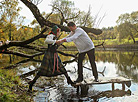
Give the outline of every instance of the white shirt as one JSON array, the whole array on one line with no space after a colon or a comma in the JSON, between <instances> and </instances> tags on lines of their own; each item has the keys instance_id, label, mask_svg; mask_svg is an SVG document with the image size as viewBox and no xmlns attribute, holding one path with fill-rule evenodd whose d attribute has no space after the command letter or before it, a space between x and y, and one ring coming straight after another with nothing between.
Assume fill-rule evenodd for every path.
<instances>
[{"instance_id":1,"label":"white shirt","mask_svg":"<svg viewBox=\"0 0 138 102\"><path fill-rule=\"evenodd\" d=\"M53 44L53 46L56 42L56 40L53 40L55 36L56 35L50 34L49 36L48 34L45 40L45 43L48 44Z\"/></svg>"},{"instance_id":2,"label":"white shirt","mask_svg":"<svg viewBox=\"0 0 138 102\"><path fill-rule=\"evenodd\" d=\"M73 41L75 44L80 54L81 53L82 53L90 50L94 48L95 48L95 47L92 41L85 31L81 28L77 27L79 28L76 28L75 32L70 32L70 34L66 37L65 38L67 42L69 42Z\"/></svg>"}]
</instances>

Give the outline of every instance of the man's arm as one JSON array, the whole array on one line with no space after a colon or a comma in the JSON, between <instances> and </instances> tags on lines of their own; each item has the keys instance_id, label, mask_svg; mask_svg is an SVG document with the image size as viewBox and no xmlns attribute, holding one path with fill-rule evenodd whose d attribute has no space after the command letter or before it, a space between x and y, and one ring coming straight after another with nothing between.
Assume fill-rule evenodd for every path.
<instances>
[{"instance_id":1,"label":"man's arm","mask_svg":"<svg viewBox=\"0 0 138 102\"><path fill-rule=\"evenodd\" d=\"M64 43L62 42L67 42L66 39L60 39L62 40L58 40L57 39L56 44L59 44L57 45Z\"/></svg>"},{"instance_id":2,"label":"man's arm","mask_svg":"<svg viewBox=\"0 0 138 102\"><path fill-rule=\"evenodd\" d=\"M72 34L72 32L69 32L71 33L67 36L61 39L56 41L56 45L57 43L58 45L64 42L67 42L66 39L67 38L71 36Z\"/></svg>"},{"instance_id":3,"label":"man's arm","mask_svg":"<svg viewBox=\"0 0 138 102\"><path fill-rule=\"evenodd\" d=\"M83 32L81 29L77 29L73 35L67 38L66 37L66 42L70 42L78 38Z\"/></svg>"},{"instance_id":4,"label":"man's arm","mask_svg":"<svg viewBox=\"0 0 138 102\"><path fill-rule=\"evenodd\" d=\"M65 42L70 42L78 38L82 33L82 31L81 30L77 30L72 36L64 38L55 42L58 44Z\"/></svg>"}]
</instances>

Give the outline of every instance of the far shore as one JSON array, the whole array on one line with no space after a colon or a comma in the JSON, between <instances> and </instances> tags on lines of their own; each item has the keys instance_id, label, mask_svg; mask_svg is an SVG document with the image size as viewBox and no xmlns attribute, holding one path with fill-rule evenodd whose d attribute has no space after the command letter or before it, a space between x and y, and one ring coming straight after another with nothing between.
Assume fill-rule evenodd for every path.
<instances>
[{"instance_id":1,"label":"far shore","mask_svg":"<svg viewBox=\"0 0 138 102\"><path fill-rule=\"evenodd\" d=\"M107 50L112 51L120 50L131 51L138 51L138 44L123 44L121 45L104 45L104 47L102 46L97 47L94 49L99 50L104 50L109 51ZM66 46L67 48L66 49L62 47L61 47L57 50L68 51L77 51L77 48L74 46Z\"/></svg>"}]
</instances>

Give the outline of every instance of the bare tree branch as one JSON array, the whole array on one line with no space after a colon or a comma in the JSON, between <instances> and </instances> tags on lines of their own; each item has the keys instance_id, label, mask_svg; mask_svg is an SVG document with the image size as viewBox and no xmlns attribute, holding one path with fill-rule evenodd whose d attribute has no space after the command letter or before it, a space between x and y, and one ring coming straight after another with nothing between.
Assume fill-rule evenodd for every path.
<instances>
[{"instance_id":1,"label":"bare tree branch","mask_svg":"<svg viewBox=\"0 0 138 102\"><path fill-rule=\"evenodd\" d=\"M30 59L27 59L23 60L17 63L3 68L4 69L12 69L24 63L27 63L29 61L41 62L41 60Z\"/></svg>"},{"instance_id":2,"label":"bare tree branch","mask_svg":"<svg viewBox=\"0 0 138 102\"><path fill-rule=\"evenodd\" d=\"M52 12L46 17L46 21L50 16L51 14L52 16L53 11L52 9Z\"/></svg>"},{"instance_id":3,"label":"bare tree branch","mask_svg":"<svg viewBox=\"0 0 138 102\"><path fill-rule=\"evenodd\" d=\"M24 74L20 75L21 78L26 78L24 77L31 76L32 74L36 74L34 73L40 69L38 68L34 70Z\"/></svg>"},{"instance_id":4,"label":"bare tree branch","mask_svg":"<svg viewBox=\"0 0 138 102\"><path fill-rule=\"evenodd\" d=\"M22 57L31 58L32 59L34 57L44 54L44 52L40 52L32 55L28 55L20 52L10 51L11 50L7 50L3 51L0 51L0 53L7 54L11 54L16 55Z\"/></svg>"},{"instance_id":5,"label":"bare tree branch","mask_svg":"<svg viewBox=\"0 0 138 102\"><path fill-rule=\"evenodd\" d=\"M62 63L66 65L67 63L71 63L78 60L77 59L76 57L75 59L67 61L65 61Z\"/></svg>"},{"instance_id":6,"label":"bare tree branch","mask_svg":"<svg viewBox=\"0 0 138 102\"><path fill-rule=\"evenodd\" d=\"M89 9L86 15L84 23L84 27L85 25L86 27L87 21L91 13L91 8L89 4Z\"/></svg>"},{"instance_id":7,"label":"bare tree branch","mask_svg":"<svg viewBox=\"0 0 138 102\"><path fill-rule=\"evenodd\" d=\"M22 45L19 47L21 47L33 50L41 52L43 52L48 48L36 46L26 45Z\"/></svg>"},{"instance_id":8,"label":"bare tree branch","mask_svg":"<svg viewBox=\"0 0 138 102\"><path fill-rule=\"evenodd\" d=\"M26 45L33 42L34 41L40 38L46 37L46 35L42 34L49 28L44 28L40 34L33 37L27 40L23 41L12 41L8 43L10 44L6 44L6 43L1 46L0 45L0 50L6 49L12 46L19 46Z\"/></svg>"},{"instance_id":9,"label":"bare tree branch","mask_svg":"<svg viewBox=\"0 0 138 102\"><path fill-rule=\"evenodd\" d=\"M58 53L64 55L65 56L69 56L77 58L76 57L78 56L75 55L64 53L60 51L57 51Z\"/></svg>"},{"instance_id":10,"label":"bare tree branch","mask_svg":"<svg viewBox=\"0 0 138 102\"><path fill-rule=\"evenodd\" d=\"M102 7L101 7L97 14L96 15L94 19L93 25L95 25L97 19Z\"/></svg>"},{"instance_id":11,"label":"bare tree branch","mask_svg":"<svg viewBox=\"0 0 138 102\"><path fill-rule=\"evenodd\" d=\"M41 15L39 9L36 7L37 6L27 0L21 0L31 11L40 25L43 29L44 26L53 27L54 25L58 25L61 29L61 31L71 32L70 31L68 27L53 23L49 21L45 20L45 18ZM84 30L88 33L90 32L95 34L98 35L96 34L101 34L102 32L100 29L88 28L86 26ZM83 26L82 29L84 28Z\"/></svg>"},{"instance_id":12,"label":"bare tree branch","mask_svg":"<svg viewBox=\"0 0 138 102\"><path fill-rule=\"evenodd\" d=\"M104 14L98 21L96 27L100 27L99 26L103 19L106 15L106 13L104 13Z\"/></svg>"},{"instance_id":13,"label":"bare tree branch","mask_svg":"<svg viewBox=\"0 0 138 102\"><path fill-rule=\"evenodd\" d=\"M101 46L105 47L104 46L105 41L100 44L94 46L96 47Z\"/></svg>"}]
</instances>

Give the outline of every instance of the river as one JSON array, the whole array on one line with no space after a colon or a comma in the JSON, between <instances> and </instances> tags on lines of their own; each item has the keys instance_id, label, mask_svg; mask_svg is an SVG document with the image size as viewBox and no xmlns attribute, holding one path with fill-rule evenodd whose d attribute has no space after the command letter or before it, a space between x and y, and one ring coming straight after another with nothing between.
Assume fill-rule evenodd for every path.
<instances>
[{"instance_id":1,"label":"river","mask_svg":"<svg viewBox=\"0 0 138 102\"><path fill-rule=\"evenodd\" d=\"M122 85L120 84L115 84L115 89L113 92L111 85L112 84L104 84L94 85L84 86L86 90L85 91L78 94L77 95L76 88L70 85L68 85L64 76L64 75L59 76L51 78L42 77L38 79L33 88L36 91L34 96L33 97L34 101L37 102L138 102L138 52L136 51L95 51L96 61L97 68L99 73L98 72L99 77L116 77L121 76L132 80L131 86L129 87L126 86L125 90L122 90ZM33 70L39 67L41 63L35 62L30 61L25 63L24 63L19 66L16 67L18 73L17 75L23 74ZM22 58L21 57L13 56L9 57L9 55L3 55L1 60L0 63L0 67L4 67L18 62L22 60ZM73 81L77 78L77 62L71 62L73 63L67 64L65 68L69 71L68 73ZM83 70L84 79L87 78L93 78L92 71L89 70L85 68ZM91 68L88 58L86 57L83 63L84 67ZM62 61L64 61L72 59L71 57L65 57L62 55L58 55L61 57ZM32 75L27 77L28 80L32 80L35 74ZM74 54L78 52L73 51L75 52L66 51L66 53L69 53ZM24 80L24 84L28 84L25 82Z\"/></svg>"}]
</instances>

